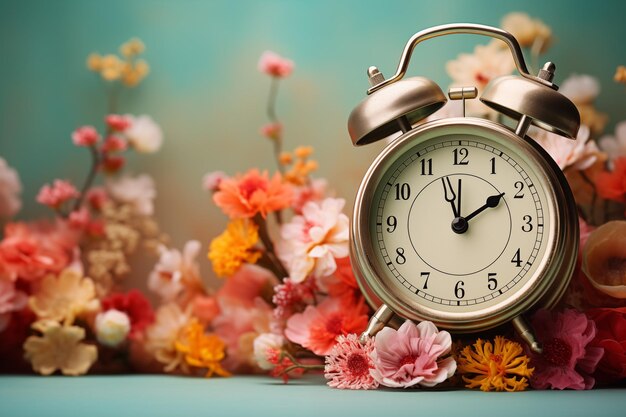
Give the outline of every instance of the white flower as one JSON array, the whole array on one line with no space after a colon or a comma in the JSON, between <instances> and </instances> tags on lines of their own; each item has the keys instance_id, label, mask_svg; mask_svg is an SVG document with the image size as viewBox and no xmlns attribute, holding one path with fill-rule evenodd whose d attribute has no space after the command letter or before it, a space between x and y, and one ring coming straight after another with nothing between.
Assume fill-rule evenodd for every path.
<instances>
[{"instance_id":1,"label":"white flower","mask_svg":"<svg viewBox=\"0 0 626 417\"><path fill-rule=\"evenodd\" d=\"M501 26L504 30L510 32L518 41L522 47L528 47L539 48L539 53L543 53L550 46L552 39L552 30L540 20L531 18L528 14L521 12L513 12L508 14L502 19Z\"/></svg>"},{"instance_id":2,"label":"white flower","mask_svg":"<svg viewBox=\"0 0 626 417\"><path fill-rule=\"evenodd\" d=\"M320 203L310 202L306 203L302 210L302 215L294 216L290 223L284 224L281 228L281 235L282 239L277 246L278 255L288 267L292 281L296 283L304 281L309 274L313 274L317 279L332 274L336 269L335 259L348 256L349 221L346 215L341 212L345 204L345 200L341 199L327 198Z\"/></svg>"},{"instance_id":3,"label":"white flower","mask_svg":"<svg viewBox=\"0 0 626 417\"><path fill-rule=\"evenodd\" d=\"M610 161L612 161L620 157L626 156L626 121L622 121L616 125L614 136L606 135L599 139L599 147L607 154Z\"/></svg>"},{"instance_id":4,"label":"white flower","mask_svg":"<svg viewBox=\"0 0 626 417\"><path fill-rule=\"evenodd\" d=\"M599 94L600 90L600 85L597 79L589 75L581 74L583 75L573 74L563 81L559 91L577 105L580 104L587 104L593 102Z\"/></svg>"},{"instance_id":5,"label":"white flower","mask_svg":"<svg viewBox=\"0 0 626 417\"><path fill-rule=\"evenodd\" d=\"M186 242L182 253L176 249L169 249L164 246L159 246L160 258L150 275L148 281L148 285L149 289L160 295L164 301L173 301L181 292L185 288L185 284L200 280L199 267L196 259L201 249L201 242L194 240Z\"/></svg>"},{"instance_id":6,"label":"white flower","mask_svg":"<svg viewBox=\"0 0 626 417\"><path fill-rule=\"evenodd\" d=\"M134 178L126 176L113 180L107 182L107 190L112 198L120 202L129 204L133 206L137 213L144 215L153 215L153 201L156 196L155 183L149 175L143 174Z\"/></svg>"},{"instance_id":7,"label":"white flower","mask_svg":"<svg viewBox=\"0 0 626 417\"><path fill-rule=\"evenodd\" d=\"M562 136L534 127L529 132L529 136L535 139L550 155L563 171L570 166L578 170L583 170L588 168L596 162L599 158L604 156L597 147L594 141L590 141L590 129L586 126L582 124L575 140L568 139Z\"/></svg>"},{"instance_id":8,"label":"white flower","mask_svg":"<svg viewBox=\"0 0 626 417\"><path fill-rule=\"evenodd\" d=\"M254 359L259 367L264 370L270 370L274 368L274 365L268 361L268 351L273 350L280 351L285 343L284 337L280 335L272 333L262 333L254 339L253 345Z\"/></svg>"},{"instance_id":9,"label":"white flower","mask_svg":"<svg viewBox=\"0 0 626 417\"><path fill-rule=\"evenodd\" d=\"M129 333L131 328L131 324L128 315L115 309L113 309L97 314L95 324L97 340L103 345L110 347L116 347L124 341Z\"/></svg>"},{"instance_id":10,"label":"white flower","mask_svg":"<svg viewBox=\"0 0 626 417\"><path fill-rule=\"evenodd\" d=\"M19 195L22 190L22 186L18 174L14 169L10 167L4 159L0 157L0 219L5 218L9 218L16 214L21 209L21 202Z\"/></svg>"},{"instance_id":11,"label":"white flower","mask_svg":"<svg viewBox=\"0 0 626 417\"><path fill-rule=\"evenodd\" d=\"M152 153L159 150L163 141L163 134L160 127L150 116L144 115L138 116L126 115L131 121L130 127L124 132L129 142L138 152L147 153Z\"/></svg>"}]
</instances>

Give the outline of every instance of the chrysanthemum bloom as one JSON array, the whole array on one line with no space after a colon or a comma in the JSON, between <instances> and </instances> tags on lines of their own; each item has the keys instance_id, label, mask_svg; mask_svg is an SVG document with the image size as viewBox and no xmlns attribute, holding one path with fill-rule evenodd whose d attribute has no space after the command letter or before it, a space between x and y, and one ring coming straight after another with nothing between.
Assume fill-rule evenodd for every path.
<instances>
[{"instance_id":1,"label":"chrysanthemum bloom","mask_svg":"<svg viewBox=\"0 0 626 417\"><path fill-rule=\"evenodd\" d=\"M620 308L602 308L590 309L585 312L594 322L596 326L596 335L590 345L604 349L604 354L599 362L594 376L598 382L606 384L620 381L626 378L626 307Z\"/></svg>"},{"instance_id":2,"label":"chrysanthemum bloom","mask_svg":"<svg viewBox=\"0 0 626 417\"><path fill-rule=\"evenodd\" d=\"M294 67L294 62L271 51L265 51L261 56L258 63L258 67L259 71L276 78L284 78L290 75Z\"/></svg>"},{"instance_id":3,"label":"chrysanthemum bloom","mask_svg":"<svg viewBox=\"0 0 626 417\"><path fill-rule=\"evenodd\" d=\"M225 277L233 275L244 263L249 263L254 264L261 256L260 250L254 248L259 239L257 226L248 220L238 219L230 222L224 232L213 240L210 245L208 256L212 263L214 272L220 277Z\"/></svg>"},{"instance_id":4,"label":"chrysanthemum bloom","mask_svg":"<svg viewBox=\"0 0 626 417\"><path fill-rule=\"evenodd\" d=\"M373 389L377 388L379 384L370 373L374 368L374 364L370 356L374 348L374 343L372 339L368 339L364 345L360 343L356 334L347 334L349 335L337 337L337 343L332 349L330 353L325 359L325 365L324 376L328 380L327 384L331 387L341 389Z\"/></svg>"},{"instance_id":5,"label":"chrysanthemum bloom","mask_svg":"<svg viewBox=\"0 0 626 417\"><path fill-rule=\"evenodd\" d=\"M177 298L185 288L193 292L202 287L199 265L196 259L201 249L201 242L194 240L186 242L182 252L177 249L169 249L162 245L159 248L160 257L148 279L148 286L150 290L157 293L166 301L171 301Z\"/></svg>"},{"instance_id":6,"label":"chrysanthemum bloom","mask_svg":"<svg viewBox=\"0 0 626 417\"><path fill-rule=\"evenodd\" d=\"M22 187L19 176L16 170L9 166L5 160L0 157L0 219L9 218L16 214L20 209L22 204L19 196L22 191Z\"/></svg>"},{"instance_id":7,"label":"chrysanthemum bloom","mask_svg":"<svg viewBox=\"0 0 626 417\"><path fill-rule=\"evenodd\" d=\"M132 121L129 117L122 115L115 114L111 114L106 116L105 121L108 127L114 131L120 132L124 131L132 125Z\"/></svg>"},{"instance_id":8,"label":"chrysanthemum bloom","mask_svg":"<svg viewBox=\"0 0 626 417\"><path fill-rule=\"evenodd\" d=\"M570 309L562 312L551 312L547 310L540 310L535 313L532 319L532 325L538 340L543 346L543 354L530 353L535 369L531 379L531 386L538 389L573 389L580 390L593 388L595 381L592 375L603 354L603 349L589 345L594 338L596 331L594 322L585 315Z\"/></svg>"},{"instance_id":9,"label":"chrysanthemum bloom","mask_svg":"<svg viewBox=\"0 0 626 417\"><path fill-rule=\"evenodd\" d=\"M450 334L445 331L439 331L432 322L424 321L416 325L407 319L398 330L387 327L381 330L376 336L374 343L374 349L370 355L375 367L372 371L372 377L382 385L395 388L406 388L418 385L426 387L432 387L444 381L454 374L456 367L456 363L453 357L442 357L450 353L452 343Z\"/></svg>"},{"instance_id":10,"label":"chrysanthemum bloom","mask_svg":"<svg viewBox=\"0 0 626 417\"><path fill-rule=\"evenodd\" d=\"M137 338L142 334L146 327L153 323L155 319L154 311L148 299L137 289L133 289L125 293L113 293L102 299L102 310L105 312L109 310L116 310L126 314L130 321L131 326L129 336L131 338Z\"/></svg>"},{"instance_id":11,"label":"chrysanthemum bloom","mask_svg":"<svg viewBox=\"0 0 626 417\"><path fill-rule=\"evenodd\" d=\"M68 181L56 179L52 185L46 184L40 190L36 198L37 202L55 209L60 207L64 203L69 200L79 196L78 190Z\"/></svg>"},{"instance_id":12,"label":"chrysanthemum bloom","mask_svg":"<svg viewBox=\"0 0 626 417\"><path fill-rule=\"evenodd\" d=\"M303 281L311 274L317 279L334 273L337 267L335 259L347 257L349 250L349 221L346 215L341 212L346 201L342 199L327 198L321 204L310 202L303 207L302 215L294 216L291 222L284 224L281 229L282 240L277 246L278 255L287 266L292 280L297 283Z\"/></svg>"},{"instance_id":13,"label":"chrysanthemum bloom","mask_svg":"<svg viewBox=\"0 0 626 417\"><path fill-rule=\"evenodd\" d=\"M15 284L8 280L0 279L0 332L2 332L8 325L12 312L21 310L26 306L28 299L26 293L15 288Z\"/></svg>"},{"instance_id":14,"label":"chrysanthemum bloom","mask_svg":"<svg viewBox=\"0 0 626 417\"><path fill-rule=\"evenodd\" d=\"M619 157L614 162L614 167L612 171L608 172L607 171L598 173L594 180L598 194L603 198L617 201L622 203L626 202L626 157Z\"/></svg>"},{"instance_id":15,"label":"chrysanthemum bloom","mask_svg":"<svg viewBox=\"0 0 626 417\"><path fill-rule=\"evenodd\" d=\"M164 372L173 372L179 370L184 373L188 373L189 367L184 358L184 353L177 350L175 345L176 341L180 338L184 329L191 320L190 311L188 310L183 311L180 306L174 303L170 303L162 306L157 310L155 322L146 329L146 337L145 347L146 351L152 354L156 360L164 365Z\"/></svg>"},{"instance_id":16,"label":"chrysanthemum bloom","mask_svg":"<svg viewBox=\"0 0 626 417\"><path fill-rule=\"evenodd\" d=\"M127 138L129 143L137 152L146 153L153 153L157 151L161 148L163 140L163 133L160 127L150 116L146 115L135 116L131 115L124 116L130 121L130 126L125 129L124 133Z\"/></svg>"},{"instance_id":17,"label":"chrysanthemum bloom","mask_svg":"<svg viewBox=\"0 0 626 417\"><path fill-rule=\"evenodd\" d=\"M318 355L328 355L336 342L336 337L351 333L360 333L366 328L368 320L367 309L363 304L351 306L345 306L337 299L328 298L316 306L308 306L303 313L297 313L289 318L285 332L286 337L291 341L299 344Z\"/></svg>"},{"instance_id":18,"label":"chrysanthemum bloom","mask_svg":"<svg viewBox=\"0 0 626 417\"><path fill-rule=\"evenodd\" d=\"M102 344L109 347L116 347L125 341L131 329L130 319L127 314L115 309L110 309L100 313L96 316L95 325L96 339Z\"/></svg>"},{"instance_id":19,"label":"chrysanthemum bloom","mask_svg":"<svg viewBox=\"0 0 626 417\"><path fill-rule=\"evenodd\" d=\"M583 249L582 260L582 268L592 285L598 290L613 297L621 299L626 298L626 221L612 221L602 225L591 233Z\"/></svg>"},{"instance_id":20,"label":"chrysanthemum bloom","mask_svg":"<svg viewBox=\"0 0 626 417\"><path fill-rule=\"evenodd\" d=\"M41 319L47 319L62 322L66 325L71 325L74 321L75 317L84 312L94 311L100 306L99 301L96 297L94 282L89 278L83 277L77 271L70 269L66 269L59 276L49 275L43 278L40 285L34 295L29 298L29 306L37 315Z\"/></svg>"},{"instance_id":21,"label":"chrysanthemum bloom","mask_svg":"<svg viewBox=\"0 0 626 417\"><path fill-rule=\"evenodd\" d=\"M184 354L185 360L188 365L198 368L206 369L205 377L210 377L214 374L221 376L230 376L230 373L222 367L221 362L225 356L225 344L216 334L204 334L204 327L198 321L194 319L184 328L182 333L175 343L176 350Z\"/></svg>"},{"instance_id":22,"label":"chrysanthemum bloom","mask_svg":"<svg viewBox=\"0 0 626 417\"><path fill-rule=\"evenodd\" d=\"M534 368L528 368L529 360L520 344L506 339L500 336L496 336L493 344L489 341L477 340L473 346L466 346L458 355L458 370L465 382L467 388L474 388L478 387L483 391L522 391L528 387L528 379L532 376Z\"/></svg>"},{"instance_id":23,"label":"chrysanthemum bloom","mask_svg":"<svg viewBox=\"0 0 626 417\"><path fill-rule=\"evenodd\" d=\"M44 375L49 375L59 370L65 375L81 375L86 373L97 358L97 347L79 342L85 338L85 329L75 326L63 326L54 321L45 320L33 324L33 328L41 332L43 336L30 336L24 343L25 358L31 362L33 370Z\"/></svg>"},{"instance_id":24,"label":"chrysanthemum bloom","mask_svg":"<svg viewBox=\"0 0 626 417\"><path fill-rule=\"evenodd\" d=\"M94 126L83 126L76 129L72 134L72 139L73 143L77 146L91 146L95 144L100 140L100 136Z\"/></svg>"},{"instance_id":25,"label":"chrysanthemum bloom","mask_svg":"<svg viewBox=\"0 0 626 417\"><path fill-rule=\"evenodd\" d=\"M231 178L225 178L220 182L218 191L212 196L216 205L221 208L224 213L232 219L245 218L251 218L258 214L266 217L268 213L289 207L293 199L293 191L291 185L284 183L281 174L277 173L270 179L266 170L262 173L255 169L251 169L247 173Z\"/></svg>"}]
</instances>

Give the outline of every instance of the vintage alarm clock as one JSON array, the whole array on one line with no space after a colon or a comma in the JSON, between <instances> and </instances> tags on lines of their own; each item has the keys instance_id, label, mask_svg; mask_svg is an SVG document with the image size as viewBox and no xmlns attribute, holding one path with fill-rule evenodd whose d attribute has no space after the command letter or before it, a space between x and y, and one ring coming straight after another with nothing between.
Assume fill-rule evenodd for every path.
<instances>
[{"instance_id":1,"label":"vintage alarm clock","mask_svg":"<svg viewBox=\"0 0 626 417\"><path fill-rule=\"evenodd\" d=\"M548 62L535 77L528 72L519 43L510 33L494 27L472 24L449 24L428 29L415 34L405 46L396 73L387 80L374 66L368 69L370 85L367 98L352 111L347 125L354 146L369 144L401 131L402 135L389 144L374 161L362 181L356 198L351 226L351 259L358 282L369 303L377 309L363 337L372 336L395 317L431 321L441 328L460 333L477 332L512 322L517 331L533 350L540 352L542 348L521 316L525 312L554 306L565 291L573 271L578 252L578 215L571 191L560 169L546 152L526 133L531 125L559 134L566 140L575 139L581 119L574 104L557 91L558 87L552 83L555 66ZM479 99L485 104L513 121L512 127L481 118L457 117L418 123L443 106L448 99L434 82L422 77L404 78L414 47L424 40L448 34L481 34L504 41L510 49L519 74L493 79ZM477 90L473 85L449 90L449 99L475 99Z\"/></svg>"}]
</instances>

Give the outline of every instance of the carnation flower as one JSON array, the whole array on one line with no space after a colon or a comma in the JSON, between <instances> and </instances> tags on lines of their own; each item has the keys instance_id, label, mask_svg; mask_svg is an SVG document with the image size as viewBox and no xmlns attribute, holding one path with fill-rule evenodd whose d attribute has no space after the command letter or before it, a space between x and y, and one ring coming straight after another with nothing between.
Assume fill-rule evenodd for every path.
<instances>
[{"instance_id":1,"label":"carnation flower","mask_svg":"<svg viewBox=\"0 0 626 417\"><path fill-rule=\"evenodd\" d=\"M150 116L144 115L138 116L126 115L130 122L130 127L126 128L124 132L131 146L137 151L143 153L153 153L159 150L163 141L163 134L160 127Z\"/></svg>"},{"instance_id":2,"label":"carnation flower","mask_svg":"<svg viewBox=\"0 0 626 417\"><path fill-rule=\"evenodd\" d=\"M90 278L83 278L81 274L71 269L66 269L59 276L49 275L43 278L35 294L29 298L29 306L37 315L41 319L55 320L60 322L63 321L65 325L71 325L74 321L75 317L84 312L93 311L97 309L100 305L95 292L95 286L93 282Z\"/></svg>"},{"instance_id":3,"label":"carnation flower","mask_svg":"<svg viewBox=\"0 0 626 417\"><path fill-rule=\"evenodd\" d=\"M155 321L155 316L149 301L138 289L133 289L125 293L112 293L101 300L103 312L110 310L115 310L125 314L130 319L130 324L129 337L133 339L139 338L146 328Z\"/></svg>"},{"instance_id":4,"label":"carnation flower","mask_svg":"<svg viewBox=\"0 0 626 417\"><path fill-rule=\"evenodd\" d=\"M623 203L626 202L626 157L620 157L613 161L614 165L613 170L609 172L606 171L600 172L595 176L594 181L598 194L603 198L616 201Z\"/></svg>"},{"instance_id":5,"label":"carnation flower","mask_svg":"<svg viewBox=\"0 0 626 417\"><path fill-rule=\"evenodd\" d=\"M291 186L283 182L281 175L277 173L270 179L266 170L262 174L256 169L252 169L243 175L238 175L233 178L224 178L219 185L219 189L213 196L214 203L227 215L232 219L253 217L258 214L266 217L268 213L286 208L290 205L293 199L293 191Z\"/></svg>"},{"instance_id":6,"label":"carnation flower","mask_svg":"<svg viewBox=\"0 0 626 417\"><path fill-rule=\"evenodd\" d=\"M580 390L593 388L595 381L592 375L603 354L603 349L588 344L594 339L596 331L594 323L583 314L570 309L562 312L551 312L547 310L538 310L532 318L532 325L538 340L543 345L543 354L530 352L532 362L536 367L531 379L531 385L537 389L573 389Z\"/></svg>"},{"instance_id":7,"label":"carnation flower","mask_svg":"<svg viewBox=\"0 0 626 417\"><path fill-rule=\"evenodd\" d=\"M615 135L607 135L600 138L598 143L603 152L607 154L610 164L611 169L612 167L612 161L621 157L626 157L626 121L622 121L616 125L615 131Z\"/></svg>"},{"instance_id":8,"label":"carnation flower","mask_svg":"<svg viewBox=\"0 0 626 417\"><path fill-rule=\"evenodd\" d=\"M626 299L626 221L611 221L600 226L591 233L583 249L582 262L582 269L593 286L598 290L612 297L622 299Z\"/></svg>"},{"instance_id":9,"label":"carnation flower","mask_svg":"<svg viewBox=\"0 0 626 417\"><path fill-rule=\"evenodd\" d=\"M192 320L182 331L175 343L176 350L184 355L185 360L187 364L194 367L206 369L205 377L210 377L214 374L222 376L230 376L230 373L222 367L221 362L225 356L225 344L216 334L204 334L204 327L196 320Z\"/></svg>"},{"instance_id":10,"label":"carnation flower","mask_svg":"<svg viewBox=\"0 0 626 417\"><path fill-rule=\"evenodd\" d=\"M31 362L33 370L44 375L49 375L59 370L65 375L81 375L86 373L97 358L97 347L80 343L85 337L85 329L75 326L63 326L54 321L44 321L33 324L33 328L41 332L43 336L30 336L24 343L25 358Z\"/></svg>"},{"instance_id":11,"label":"carnation flower","mask_svg":"<svg viewBox=\"0 0 626 417\"><path fill-rule=\"evenodd\" d=\"M577 170L583 170L588 168L593 165L596 161L605 159L605 157L599 150L593 140L590 140L590 132L587 126L582 125L575 140L570 140L556 134L543 129L533 128L529 134L533 138L548 152L562 170L572 167Z\"/></svg>"},{"instance_id":12,"label":"carnation flower","mask_svg":"<svg viewBox=\"0 0 626 417\"><path fill-rule=\"evenodd\" d=\"M500 336L496 336L493 344L489 341L478 340L471 346L467 346L458 354L458 370L465 382L467 388L474 388L479 387L483 391L524 391L528 386L528 380L533 374L534 368L528 368L529 360L520 344L506 339Z\"/></svg>"},{"instance_id":13,"label":"carnation flower","mask_svg":"<svg viewBox=\"0 0 626 417\"><path fill-rule=\"evenodd\" d=\"M200 275L199 265L196 259L201 249L201 242L194 240L186 242L182 252L176 249L169 249L161 245L159 248L160 257L148 279L148 285L149 289L157 293L166 301L172 301L178 297L185 288L196 289L202 287Z\"/></svg>"},{"instance_id":14,"label":"carnation flower","mask_svg":"<svg viewBox=\"0 0 626 417\"><path fill-rule=\"evenodd\" d=\"M536 48L538 53L544 53L548 48L552 41L552 34L551 29L540 20L531 18L528 14L521 12L513 12L508 14L502 19L501 26L504 30L512 34L518 41L522 47L529 47Z\"/></svg>"},{"instance_id":15,"label":"carnation flower","mask_svg":"<svg viewBox=\"0 0 626 417\"><path fill-rule=\"evenodd\" d=\"M21 310L26 306L28 299L27 294L16 288L14 283L4 279L0 279L0 332L4 331L8 324L12 313L13 312Z\"/></svg>"},{"instance_id":16,"label":"carnation flower","mask_svg":"<svg viewBox=\"0 0 626 417\"><path fill-rule=\"evenodd\" d=\"M190 313L188 310L183 311L176 303L169 303L162 306L157 310L155 322L146 329L146 340L145 347L148 352L152 354L157 361L164 365L164 372L172 372L179 370L184 373L188 373L189 369L188 365L184 357L186 353L177 350L175 345L185 328L191 320Z\"/></svg>"},{"instance_id":17,"label":"carnation flower","mask_svg":"<svg viewBox=\"0 0 626 417\"><path fill-rule=\"evenodd\" d=\"M337 336L353 333L360 333L365 330L368 321L367 308L362 304L351 306L345 306L337 299L328 298L316 306L307 306L303 313L297 313L289 318L285 332L285 336L291 341L299 344L318 355L328 355L336 342Z\"/></svg>"},{"instance_id":18,"label":"carnation flower","mask_svg":"<svg viewBox=\"0 0 626 417\"><path fill-rule=\"evenodd\" d=\"M374 343L374 349L370 354L375 367L372 371L373 378L382 385L395 388L405 388L417 385L428 387L434 386L444 381L453 375L456 369L456 363L453 357L442 358L451 351L451 335L445 331L439 331L433 323L426 321L421 322L417 325L407 319L398 330L387 327L383 328L376 336Z\"/></svg>"},{"instance_id":19,"label":"carnation flower","mask_svg":"<svg viewBox=\"0 0 626 417\"><path fill-rule=\"evenodd\" d=\"M271 51L265 51L261 56L258 63L258 67L259 71L276 78L284 78L290 75L294 67L294 62Z\"/></svg>"},{"instance_id":20,"label":"carnation flower","mask_svg":"<svg viewBox=\"0 0 626 417\"><path fill-rule=\"evenodd\" d=\"M595 371L594 376L599 382L608 383L617 382L626 378L626 308L600 308L587 310L586 313L594 322L596 326L596 334L590 346L597 347L603 349L604 353Z\"/></svg>"},{"instance_id":21,"label":"carnation flower","mask_svg":"<svg viewBox=\"0 0 626 417\"><path fill-rule=\"evenodd\" d=\"M284 224L281 228L282 242L277 246L278 254L288 267L290 278L295 282L302 282L309 274L313 274L317 279L332 274L337 268L335 258L343 258L348 256L349 248L348 240L349 236L349 221L346 215L341 212L345 203L343 199L326 198L321 204L310 202L303 207L302 215L294 216L290 223Z\"/></svg>"},{"instance_id":22,"label":"carnation flower","mask_svg":"<svg viewBox=\"0 0 626 417\"><path fill-rule=\"evenodd\" d=\"M203 189L214 192L218 190L220 185L221 181L229 177L222 171L213 171L205 174L202 181Z\"/></svg>"},{"instance_id":23,"label":"carnation flower","mask_svg":"<svg viewBox=\"0 0 626 417\"><path fill-rule=\"evenodd\" d=\"M107 183L107 190L109 195L114 199L123 203L130 204L138 214L149 216L153 214L154 209L153 205L153 201L156 196L154 180L149 175L143 174L134 178L129 176L125 176L115 180L109 180Z\"/></svg>"},{"instance_id":24,"label":"carnation flower","mask_svg":"<svg viewBox=\"0 0 626 417\"><path fill-rule=\"evenodd\" d=\"M5 218L9 218L16 214L21 209L21 201L19 196L22 191L22 187L19 176L16 170L10 167L4 159L0 157L0 219Z\"/></svg>"},{"instance_id":25,"label":"carnation flower","mask_svg":"<svg viewBox=\"0 0 626 417\"><path fill-rule=\"evenodd\" d=\"M280 335L272 333L262 333L255 338L253 343L254 357L259 368L266 370L271 370L277 365L269 360L280 353L285 343L284 337Z\"/></svg>"},{"instance_id":26,"label":"carnation flower","mask_svg":"<svg viewBox=\"0 0 626 417\"><path fill-rule=\"evenodd\" d=\"M255 264L261 256L261 251L254 248L259 239L257 226L248 220L238 219L230 222L224 232L213 240L210 244L208 256L212 263L213 269L219 277L225 277L233 275L245 263Z\"/></svg>"},{"instance_id":27,"label":"carnation flower","mask_svg":"<svg viewBox=\"0 0 626 417\"><path fill-rule=\"evenodd\" d=\"M99 342L104 345L110 347L116 347L126 340L131 328L130 319L126 313L113 309L111 309L104 312L99 313L96 317L95 323L96 337Z\"/></svg>"},{"instance_id":28,"label":"carnation flower","mask_svg":"<svg viewBox=\"0 0 626 417\"><path fill-rule=\"evenodd\" d=\"M39 192L36 199L40 204L46 205L57 210L64 203L69 200L79 196L79 192L69 181L59 180L54 180L53 185L46 184L42 187Z\"/></svg>"},{"instance_id":29,"label":"carnation flower","mask_svg":"<svg viewBox=\"0 0 626 417\"><path fill-rule=\"evenodd\" d=\"M325 364L324 376L328 380L327 384L332 388L345 389L374 389L378 387L379 383L372 375L374 368L374 364L371 357L374 349L374 343L372 339L368 339L364 344L360 343L356 334L349 334L344 336L342 335L337 338L337 343L332 349L325 359Z\"/></svg>"},{"instance_id":30,"label":"carnation flower","mask_svg":"<svg viewBox=\"0 0 626 417\"><path fill-rule=\"evenodd\" d=\"M114 131L122 132L129 128L133 123L132 119L123 115L111 114L106 116L105 121L108 127Z\"/></svg>"},{"instance_id":31,"label":"carnation flower","mask_svg":"<svg viewBox=\"0 0 626 417\"><path fill-rule=\"evenodd\" d=\"M94 126L83 126L76 129L72 134L72 139L73 143L77 146L91 146L95 144L100 140L100 136Z\"/></svg>"}]
</instances>

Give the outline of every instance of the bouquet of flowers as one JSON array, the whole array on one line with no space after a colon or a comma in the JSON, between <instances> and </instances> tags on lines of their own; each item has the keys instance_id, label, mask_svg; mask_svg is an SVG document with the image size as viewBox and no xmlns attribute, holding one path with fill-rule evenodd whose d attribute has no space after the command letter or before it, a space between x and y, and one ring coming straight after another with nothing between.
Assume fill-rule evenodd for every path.
<instances>
[{"instance_id":1,"label":"bouquet of flowers","mask_svg":"<svg viewBox=\"0 0 626 417\"><path fill-rule=\"evenodd\" d=\"M241 373L267 373L287 381L308 372L323 373L331 388L360 389L448 386L500 391L535 389L589 389L597 385L614 383L626 379L626 220L626 122L619 123L614 136L602 135L608 118L593 106L600 86L592 76L575 75L565 80L560 90L578 106L583 123L576 141L564 141L545 131L529 131L563 169L580 206L581 250L574 278L558 310L539 310L530 318L544 353L531 353L510 334L469 340L453 337L430 322L405 322L397 329L386 327L370 340L358 340L372 313L355 280L348 255L349 221L343 199L334 196L326 180L313 177L318 167L311 146L299 146L289 153L283 150L285 130L276 113L277 88L294 70L294 62L268 51L261 56L258 69L271 78L267 111L268 123L259 130L272 146L276 164L275 174L253 168L232 176L220 171L209 172L202 185L228 219L224 232L209 242L207 256L216 275L225 281L219 289L209 288L201 275L198 258L203 243L189 240L181 250L169 246L152 217L155 185L148 175L123 176L124 151L154 152L162 145L161 129L147 116L120 115L113 109L106 118L104 140L94 127L83 126L72 133L73 144L89 149L94 164L80 191L68 181L58 180L42 188L37 200L53 209L55 221L7 224L0 245L0 334L4 342L0 348L0 366L5 371L25 363L42 375L58 371L68 375L113 371L162 372L187 375L224 376ZM454 85L475 85L481 90L492 78L511 73L515 66L502 44L495 40L447 64ZM90 55L87 66L107 80L112 104L121 86L134 87L147 73L148 65L138 58L144 47L137 39L122 45L122 57ZM552 42L551 28L523 13L510 13L501 22L530 52L533 67ZM159 300L155 311L145 295L137 290L121 292L122 278L133 271L127 258L141 246L158 256L147 285ZM0 159L0 215L9 216L19 210L19 179L15 171ZM467 109L474 116L492 118L497 116L477 101ZM430 119L460 114L458 102L450 102ZM615 80L626 84L626 68L619 67ZM100 173L106 176L103 187L92 185Z\"/></svg>"}]
</instances>

